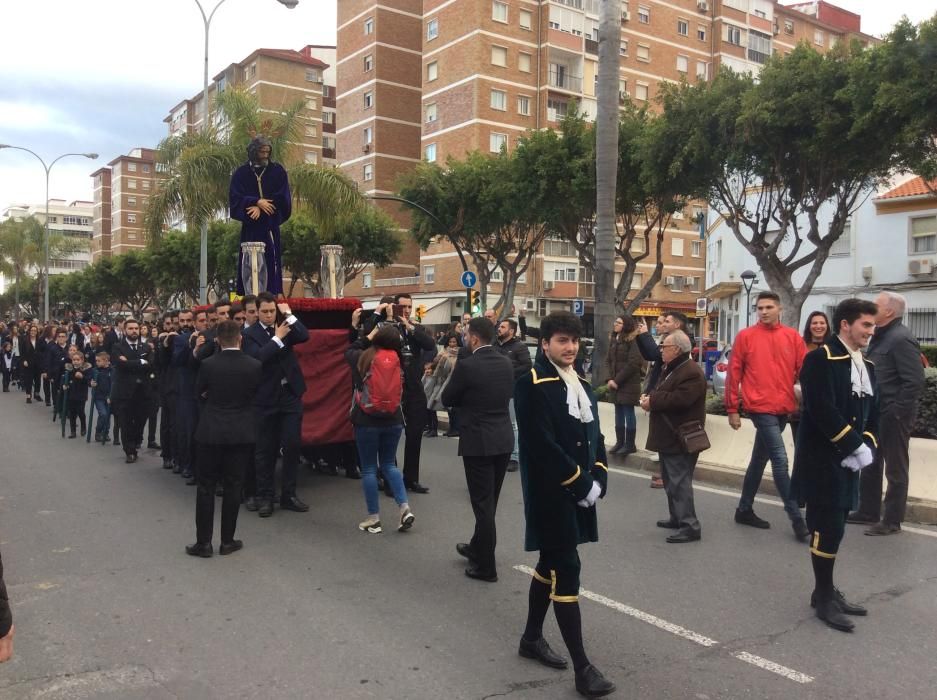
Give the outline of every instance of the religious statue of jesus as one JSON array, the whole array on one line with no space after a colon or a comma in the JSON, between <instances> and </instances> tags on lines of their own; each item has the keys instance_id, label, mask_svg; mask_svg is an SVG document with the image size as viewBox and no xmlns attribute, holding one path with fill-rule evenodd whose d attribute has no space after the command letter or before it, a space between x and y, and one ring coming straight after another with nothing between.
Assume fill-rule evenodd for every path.
<instances>
[{"instance_id":1,"label":"religious statue of jesus","mask_svg":"<svg viewBox=\"0 0 937 700\"><path fill-rule=\"evenodd\" d=\"M280 233L280 225L290 218L292 201L287 173L283 166L270 160L271 152L271 141L259 134L248 144L248 162L240 166L232 176L229 192L230 217L242 222L240 242L261 242L265 244L264 254L267 274L267 291L276 295L282 293L282 255ZM245 293L243 281L238 273L237 278L237 291L241 296ZM239 253L238 270L242 269L242 252Z\"/></svg>"}]
</instances>

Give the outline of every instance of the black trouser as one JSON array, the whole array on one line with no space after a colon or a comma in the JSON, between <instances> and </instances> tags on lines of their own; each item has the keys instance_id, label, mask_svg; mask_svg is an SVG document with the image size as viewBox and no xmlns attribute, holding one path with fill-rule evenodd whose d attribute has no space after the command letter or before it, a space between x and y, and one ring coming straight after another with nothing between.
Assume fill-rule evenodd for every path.
<instances>
[{"instance_id":1,"label":"black trouser","mask_svg":"<svg viewBox=\"0 0 937 700\"><path fill-rule=\"evenodd\" d=\"M701 528L695 512L694 498L692 484L693 475L698 458L698 453L693 454L679 453L660 453L661 475L667 497L670 519L679 524L680 529L694 533L699 533Z\"/></svg>"},{"instance_id":2,"label":"black trouser","mask_svg":"<svg viewBox=\"0 0 937 700\"><path fill-rule=\"evenodd\" d=\"M212 543L216 485L220 480L223 484L223 491L221 521L221 543L230 543L234 538L245 470L255 448L253 444L230 445L210 445L197 443L198 481L196 500L197 543Z\"/></svg>"},{"instance_id":3,"label":"black trouser","mask_svg":"<svg viewBox=\"0 0 937 700\"><path fill-rule=\"evenodd\" d=\"M831 559L836 557L845 532L846 518L849 510L826 505L819 505L808 502L806 508L806 523L811 532L810 549L811 553L817 556Z\"/></svg>"},{"instance_id":4,"label":"black trouser","mask_svg":"<svg viewBox=\"0 0 937 700\"><path fill-rule=\"evenodd\" d=\"M891 525L900 525L905 518L909 479L909 447L910 433L915 421L915 415L897 415L887 409L880 414L879 422L878 447L875 451L874 462L860 472L860 499L859 510L862 514L881 519L885 523ZM888 483L884 501L884 509L882 505L882 484L883 474Z\"/></svg>"},{"instance_id":5,"label":"black trouser","mask_svg":"<svg viewBox=\"0 0 937 700\"><path fill-rule=\"evenodd\" d=\"M40 379L40 374L37 369L30 366L25 368L21 366L19 372L19 377L20 387L28 397L39 391L34 391L34 385L37 385Z\"/></svg>"},{"instance_id":6,"label":"black trouser","mask_svg":"<svg viewBox=\"0 0 937 700\"><path fill-rule=\"evenodd\" d=\"M42 389L45 402L48 404L51 402L53 394L51 383L48 377L46 377L41 380L42 385Z\"/></svg>"},{"instance_id":7,"label":"black trouser","mask_svg":"<svg viewBox=\"0 0 937 700\"><path fill-rule=\"evenodd\" d=\"M11 371L8 369L2 369L2 388L3 392L8 392L11 379Z\"/></svg>"},{"instance_id":8,"label":"black trouser","mask_svg":"<svg viewBox=\"0 0 937 700\"><path fill-rule=\"evenodd\" d=\"M174 437L173 452L178 468L185 473L191 473L194 462L193 447L193 439L197 417L197 406L194 399L178 397L177 400L174 424Z\"/></svg>"},{"instance_id":9,"label":"black trouser","mask_svg":"<svg viewBox=\"0 0 937 700\"><path fill-rule=\"evenodd\" d=\"M125 454L136 453L137 445L142 443L144 426L149 413L149 395L141 388L128 398L120 401L116 413L119 417L120 429L120 436Z\"/></svg>"},{"instance_id":10,"label":"black trouser","mask_svg":"<svg viewBox=\"0 0 937 700\"><path fill-rule=\"evenodd\" d=\"M150 400L149 405L149 413L147 417L147 443L148 445L156 442L156 436L158 424L158 416L160 407L160 403L158 395L154 395Z\"/></svg>"},{"instance_id":11,"label":"black trouser","mask_svg":"<svg viewBox=\"0 0 937 700\"><path fill-rule=\"evenodd\" d=\"M168 461L172 460L174 455L173 446L175 423L175 406L177 398L175 394L160 393L159 399L161 415L160 420L160 433L161 457L164 461Z\"/></svg>"},{"instance_id":12,"label":"black trouser","mask_svg":"<svg viewBox=\"0 0 937 700\"><path fill-rule=\"evenodd\" d=\"M403 477L405 483L410 484L419 482L421 445L425 428L426 413L425 404L421 403L416 405L405 407L405 435Z\"/></svg>"},{"instance_id":13,"label":"black trouser","mask_svg":"<svg viewBox=\"0 0 937 700\"><path fill-rule=\"evenodd\" d=\"M80 418L81 431L83 435L86 430L86 417L84 412L85 406L85 401L75 401L69 400L67 403L67 415L69 419L71 433L75 434L77 426L76 423Z\"/></svg>"},{"instance_id":14,"label":"black trouser","mask_svg":"<svg viewBox=\"0 0 937 700\"><path fill-rule=\"evenodd\" d=\"M488 456L463 456L464 469L472 507L476 520L474 532L470 545L474 555L474 559L480 569L491 574L495 571L496 523L496 511L510 453L500 455Z\"/></svg>"},{"instance_id":15,"label":"black trouser","mask_svg":"<svg viewBox=\"0 0 937 700\"><path fill-rule=\"evenodd\" d=\"M256 487L257 496L264 500L275 500L275 471L278 452L282 447L283 457L281 479L281 500L296 495L297 479L301 440L301 404L297 401L295 406L288 410L261 415L259 433L255 451Z\"/></svg>"}]
</instances>

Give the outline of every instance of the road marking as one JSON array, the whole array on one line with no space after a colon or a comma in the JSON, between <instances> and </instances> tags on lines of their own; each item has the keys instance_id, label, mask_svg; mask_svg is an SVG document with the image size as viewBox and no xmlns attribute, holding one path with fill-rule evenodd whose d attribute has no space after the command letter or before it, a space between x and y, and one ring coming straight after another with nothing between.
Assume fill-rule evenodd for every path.
<instances>
[{"instance_id":1,"label":"road marking","mask_svg":"<svg viewBox=\"0 0 937 700\"><path fill-rule=\"evenodd\" d=\"M648 613L624 604L597 593L584 589L580 589L579 596L586 598L682 638L708 648L719 646L721 642ZM805 684L811 683L815 678L745 651L729 652L735 658L798 683ZM513 569L529 575L534 574L534 569L525 565L514 565Z\"/></svg>"},{"instance_id":2,"label":"road marking","mask_svg":"<svg viewBox=\"0 0 937 700\"><path fill-rule=\"evenodd\" d=\"M696 490L721 495L738 498L739 492L693 483L693 489ZM640 479L648 480L652 477L644 472L631 471L615 467L609 467L608 471ZM930 530L913 526L909 526L902 524L902 531L905 532L937 538L937 530ZM760 503L777 507L783 507L783 503L778 499L761 496L756 496L754 501Z\"/></svg>"}]
</instances>

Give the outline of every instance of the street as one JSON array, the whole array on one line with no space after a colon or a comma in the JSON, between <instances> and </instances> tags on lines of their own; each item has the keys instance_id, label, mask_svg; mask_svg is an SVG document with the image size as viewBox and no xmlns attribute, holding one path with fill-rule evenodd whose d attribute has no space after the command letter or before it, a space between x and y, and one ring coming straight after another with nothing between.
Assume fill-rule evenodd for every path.
<instances>
[{"instance_id":1,"label":"street","mask_svg":"<svg viewBox=\"0 0 937 700\"><path fill-rule=\"evenodd\" d=\"M394 698L573 698L573 671L554 671L517 656L517 643L524 626L529 578L522 568L534 565L537 556L523 551L523 519L519 475L508 473L499 510L498 584L468 580L453 546L470 538L472 518L455 439L424 440L422 480L433 492L411 497L417 523L409 533L364 534L355 527L365 510L359 482L301 471L299 496L312 506L308 514L277 511L268 521L242 509L237 534L246 547L234 556L200 559L186 556L182 548L194 541L195 489L163 469L155 452L143 452L137 464L125 465L121 449L62 438L44 405L24 406L21 393L0 396L0 539L16 630L14 660L0 667L0 699L47 698ZM581 547L583 636L591 661L618 685L617 698L876 698L932 698L937 681L937 530L916 526L895 537L863 538L861 527L849 525L836 570L837 584L848 596L870 608L852 635L832 631L814 617L808 603L813 580L806 546L796 542L777 502L759 502L757 512L773 524L767 532L739 526L732 521L737 496L719 488L697 488L697 508L703 527L702 543L669 546L654 522L667 514L664 493L648 488L647 475L613 467L608 495L599 505L600 543ZM544 633L556 651L567 655L551 612ZM393 520L397 508L382 495L386 523Z\"/></svg>"}]
</instances>

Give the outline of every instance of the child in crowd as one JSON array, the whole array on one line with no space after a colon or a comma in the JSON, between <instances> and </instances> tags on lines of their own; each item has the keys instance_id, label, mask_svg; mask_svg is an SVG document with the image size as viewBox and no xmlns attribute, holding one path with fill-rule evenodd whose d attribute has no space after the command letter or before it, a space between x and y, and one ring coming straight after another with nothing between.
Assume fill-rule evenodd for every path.
<instances>
[{"instance_id":1,"label":"child in crowd","mask_svg":"<svg viewBox=\"0 0 937 700\"><path fill-rule=\"evenodd\" d=\"M77 423L80 418L81 433L84 437L87 428L86 424L85 407L88 397L88 390L92 366L86 361L83 353L76 345L69 347L69 356L70 362L66 364L63 376L63 390L65 390L67 416L70 423L70 431L69 438L73 439L77 437L76 433Z\"/></svg>"},{"instance_id":2,"label":"child in crowd","mask_svg":"<svg viewBox=\"0 0 937 700\"><path fill-rule=\"evenodd\" d=\"M95 358L96 366L92 373L92 379L90 384L93 389L92 398L98 418L95 433L95 441L105 445L109 440L111 402L110 398L112 379L110 361L110 357L107 352L99 351Z\"/></svg>"},{"instance_id":3,"label":"child in crowd","mask_svg":"<svg viewBox=\"0 0 937 700\"><path fill-rule=\"evenodd\" d=\"M16 357L13 353L11 341L7 340L2 344L2 352L0 352L0 371L2 371L2 391L8 393L15 366Z\"/></svg>"}]
</instances>

